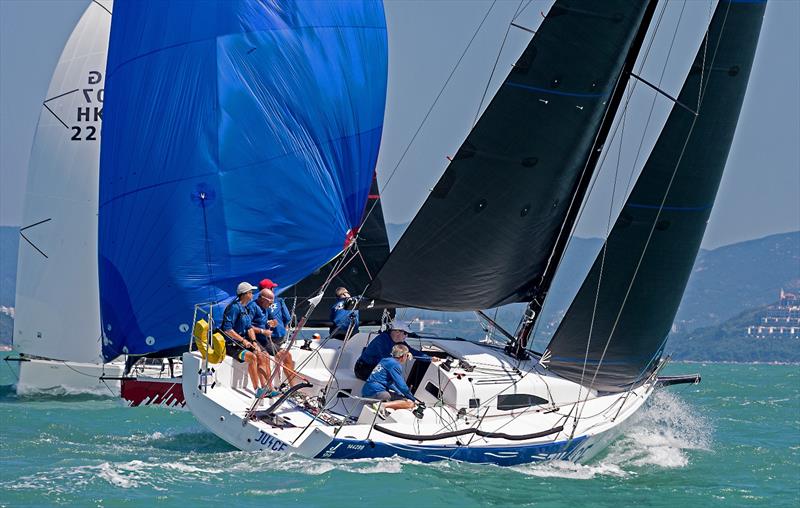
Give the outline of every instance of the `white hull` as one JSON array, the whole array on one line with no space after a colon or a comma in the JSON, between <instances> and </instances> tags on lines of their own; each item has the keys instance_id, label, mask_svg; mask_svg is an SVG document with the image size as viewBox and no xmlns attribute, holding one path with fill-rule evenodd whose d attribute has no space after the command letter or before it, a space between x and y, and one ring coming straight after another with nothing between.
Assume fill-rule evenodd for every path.
<instances>
[{"instance_id":1,"label":"white hull","mask_svg":"<svg viewBox=\"0 0 800 508\"><path fill-rule=\"evenodd\" d=\"M313 356L300 371L314 386L303 391L304 397L287 399L274 413L280 420L245 420L244 415L254 399L243 365L227 358L205 377L201 376L203 361L196 352L184 354L184 393L188 407L200 422L219 437L241 450L275 453L292 452L306 457L327 458L360 458L398 456L426 462L447 459L508 465L547 460L586 460L600 451L619 434L621 424L642 405L652 392L653 384L649 383L629 393L599 396L553 375L528 361L520 365L497 350L468 342L426 338L421 346L447 355L451 366L467 361L474 370L468 371L458 365L443 370L441 362L429 367L415 395L428 405L421 420L406 410L393 411L382 421L370 406L351 398L335 398L336 389L360 395L362 383L352 373L352 366L369 338L364 332L352 338L343 352L325 415L327 422L314 418L306 404L326 386L343 344L333 340L310 353L294 347L292 353L298 365ZM535 395L548 401L514 409L498 408L498 395L516 394L522 396ZM444 404L439 403L428 383L437 388ZM278 399L267 399L259 409L265 409Z\"/></svg>"},{"instance_id":2,"label":"white hull","mask_svg":"<svg viewBox=\"0 0 800 508\"><path fill-rule=\"evenodd\" d=\"M122 375L124 368L124 362L113 362L104 364L69 362L45 359L28 358L18 362L19 371L16 389L18 395L28 395L37 393L58 394L90 394L113 397L120 397L120 380L101 380L102 375L118 378Z\"/></svg>"}]
</instances>

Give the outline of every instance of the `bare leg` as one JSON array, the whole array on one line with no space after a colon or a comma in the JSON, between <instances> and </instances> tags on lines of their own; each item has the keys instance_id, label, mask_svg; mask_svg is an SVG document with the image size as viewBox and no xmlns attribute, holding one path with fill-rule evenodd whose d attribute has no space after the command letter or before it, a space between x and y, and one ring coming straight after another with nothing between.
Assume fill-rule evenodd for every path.
<instances>
[{"instance_id":1,"label":"bare leg","mask_svg":"<svg viewBox=\"0 0 800 508\"><path fill-rule=\"evenodd\" d=\"M415 405L413 401L406 399L392 401L384 403L383 407L386 409L407 409L409 410L414 409Z\"/></svg>"},{"instance_id":2,"label":"bare leg","mask_svg":"<svg viewBox=\"0 0 800 508\"><path fill-rule=\"evenodd\" d=\"M258 353L258 362L260 378L262 382L262 386L271 386L270 379L271 375L271 371L270 360L267 354L263 351Z\"/></svg>"},{"instance_id":3,"label":"bare leg","mask_svg":"<svg viewBox=\"0 0 800 508\"><path fill-rule=\"evenodd\" d=\"M256 390L260 387L260 382L258 370L257 358L255 354L251 352L246 352L244 357L247 364L248 371L251 381L253 385L253 389Z\"/></svg>"},{"instance_id":4,"label":"bare leg","mask_svg":"<svg viewBox=\"0 0 800 508\"><path fill-rule=\"evenodd\" d=\"M283 370L287 385L292 386L294 383L294 379L295 377L294 372L295 364L292 357L291 352L283 350L278 353L279 362L283 365Z\"/></svg>"}]
</instances>

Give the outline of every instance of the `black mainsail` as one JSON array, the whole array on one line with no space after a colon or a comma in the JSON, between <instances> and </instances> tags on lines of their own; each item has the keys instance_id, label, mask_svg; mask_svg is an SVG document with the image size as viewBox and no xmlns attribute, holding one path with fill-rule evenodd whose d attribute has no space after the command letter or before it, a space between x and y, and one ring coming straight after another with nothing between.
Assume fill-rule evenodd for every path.
<instances>
[{"instance_id":1,"label":"black mainsail","mask_svg":"<svg viewBox=\"0 0 800 508\"><path fill-rule=\"evenodd\" d=\"M612 115L610 99L621 81L622 71L645 18L655 4L638 0L558 0L444 173L368 289L367 296L382 305L410 306L441 310L466 310L483 309L532 299L581 184L593 168L588 164L605 120Z\"/></svg>"},{"instance_id":2,"label":"black mainsail","mask_svg":"<svg viewBox=\"0 0 800 508\"><path fill-rule=\"evenodd\" d=\"M765 8L764 1L720 0L710 24L707 43L701 46L678 99L680 103L691 106L698 105L699 116L681 106L675 105L645 166L606 242L545 352L544 358L549 369L568 379L602 391L621 391L637 384L649 374L660 356L700 246L729 152L746 89Z\"/></svg>"},{"instance_id":3,"label":"black mainsail","mask_svg":"<svg viewBox=\"0 0 800 508\"><path fill-rule=\"evenodd\" d=\"M356 243L358 251L350 255L344 265L340 267L339 272L328 285L324 296L307 321L306 326L317 327L331 325L329 315L331 306L336 302L334 291L339 286L347 287L353 295L358 295L366 288L372 278L385 262L389 255L389 244L377 182L374 177L365 209L367 215L357 235ZM338 257L281 294L286 300L288 306L294 309L297 316L304 316L309 306L308 299L317 295L339 262ZM368 308L363 303L360 307L360 325L376 325L381 323L384 309Z\"/></svg>"}]
</instances>

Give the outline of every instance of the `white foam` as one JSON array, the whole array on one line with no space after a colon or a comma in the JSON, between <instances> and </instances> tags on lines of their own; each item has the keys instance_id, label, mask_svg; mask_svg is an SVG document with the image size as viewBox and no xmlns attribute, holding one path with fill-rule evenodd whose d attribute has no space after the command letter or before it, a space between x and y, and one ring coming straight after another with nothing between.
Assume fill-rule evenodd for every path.
<instances>
[{"instance_id":1,"label":"white foam","mask_svg":"<svg viewBox=\"0 0 800 508\"><path fill-rule=\"evenodd\" d=\"M98 476L101 478L118 487L125 488L133 488L139 485L134 479L129 476L124 475L108 462L105 462L99 466Z\"/></svg>"},{"instance_id":2,"label":"white foam","mask_svg":"<svg viewBox=\"0 0 800 508\"><path fill-rule=\"evenodd\" d=\"M294 493L302 493L306 490L302 488L288 488L288 489L262 490L250 490L246 491L247 494L256 495L265 495L270 496L283 494Z\"/></svg>"},{"instance_id":3,"label":"white foam","mask_svg":"<svg viewBox=\"0 0 800 508\"><path fill-rule=\"evenodd\" d=\"M226 472L222 469L214 468L206 468L194 466L189 464L185 464L180 462L169 462L160 464L160 467L176 471L183 473L196 473L217 474Z\"/></svg>"},{"instance_id":4,"label":"white foam","mask_svg":"<svg viewBox=\"0 0 800 508\"><path fill-rule=\"evenodd\" d=\"M707 419L698 413L696 409L671 392L659 391L652 396L647 406L638 414L633 417L623 435L609 447L608 454L602 459L603 463L614 464L624 467L631 466L637 467L654 466L668 468L684 467L689 463L689 450L710 450L713 430Z\"/></svg>"},{"instance_id":5,"label":"white foam","mask_svg":"<svg viewBox=\"0 0 800 508\"><path fill-rule=\"evenodd\" d=\"M350 472L362 474L392 474L401 473L404 461L399 458L389 458L385 459L371 459L352 461L349 464L345 463L344 469Z\"/></svg>"},{"instance_id":6,"label":"white foam","mask_svg":"<svg viewBox=\"0 0 800 508\"><path fill-rule=\"evenodd\" d=\"M545 477L554 477L571 479L586 480L592 479L599 476L625 477L631 475L616 464L602 463L594 465L584 465L560 460L537 464L530 464L511 468L528 476Z\"/></svg>"}]
</instances>

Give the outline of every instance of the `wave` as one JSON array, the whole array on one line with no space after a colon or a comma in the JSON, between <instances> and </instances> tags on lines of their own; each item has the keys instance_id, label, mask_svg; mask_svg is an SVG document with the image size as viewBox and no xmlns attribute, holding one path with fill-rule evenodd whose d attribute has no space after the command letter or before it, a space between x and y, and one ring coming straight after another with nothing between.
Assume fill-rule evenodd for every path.
<instances>
[{"instance_id":1,"label":"wave","mask_svg":"<svg viewBox=\"0 0 800 508\"><path fill-rule=\"evenodd\" d=\"M652 466L666 468L684 467L688 464L691 451L709 451L712 445L713 427L706 417L674 393L659 390L653 395L645 408L633 417L624 434L611 445L603 459L604 463L616 464L625 467L645 467Z\"/></svg>"}]
</instances>

